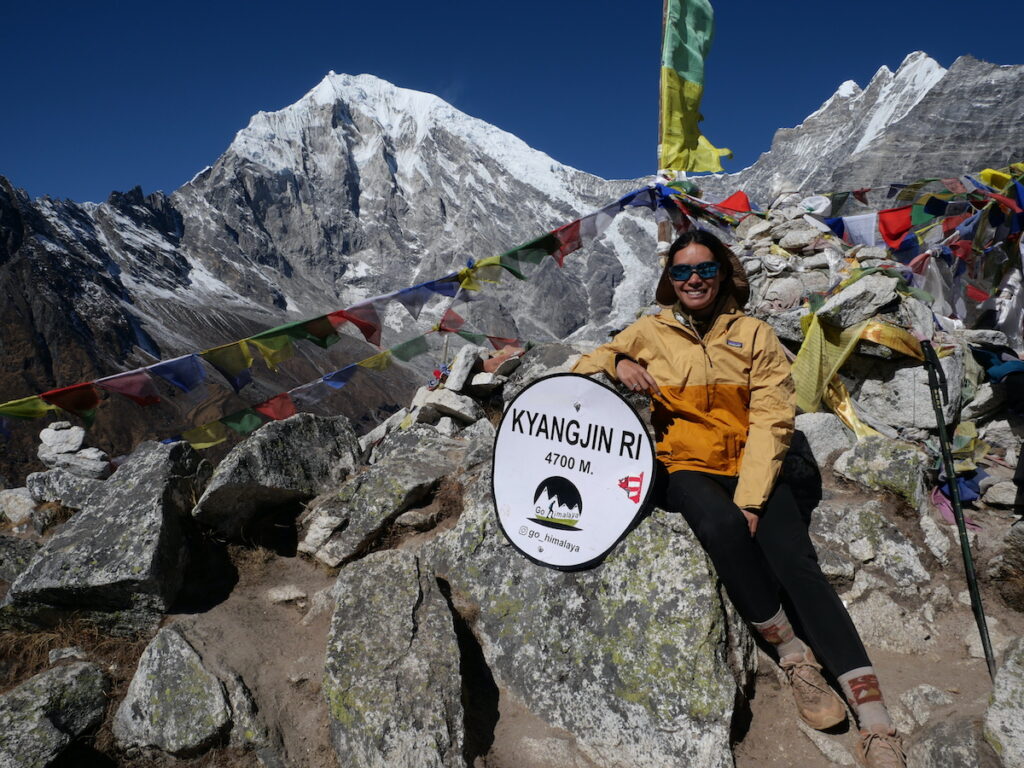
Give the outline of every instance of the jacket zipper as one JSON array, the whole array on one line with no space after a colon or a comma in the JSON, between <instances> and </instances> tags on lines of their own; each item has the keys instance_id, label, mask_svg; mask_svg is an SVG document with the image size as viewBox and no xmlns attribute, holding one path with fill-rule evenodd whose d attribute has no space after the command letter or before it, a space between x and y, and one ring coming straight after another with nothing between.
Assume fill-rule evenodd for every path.
<instances>
[{"instance_id":1,"label":"jacket zipper","mask_svg":"<svg viewBox=\"0 0 1024 768\"><path fill-rule=\"evenodd\" d=\"M707 383L705 387L706 401L705 413L710 413L712 404L711 395L711 384L712 378L710 374L709 368L714 369L713 363L708 352L707 347L702 336L695 326L692 322L689 316L677 310L673 312L677 320L686 328L690 330L697 339L702 349L705 367L705 379ZM708 332L709 336L717 325L721 314L714 321Z\"/></svg>"}]
</instances>

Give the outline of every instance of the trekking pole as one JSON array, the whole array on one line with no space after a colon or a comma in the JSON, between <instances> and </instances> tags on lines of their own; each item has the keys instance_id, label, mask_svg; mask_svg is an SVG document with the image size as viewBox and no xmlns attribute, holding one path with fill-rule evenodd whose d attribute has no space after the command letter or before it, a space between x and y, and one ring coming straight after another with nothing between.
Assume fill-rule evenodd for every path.
<instances>
[{"instance_id":1,"label":"trekking pole","mask_svg":"<svg viewBox=\"0 0 1024 768\"><path fill-rule=\"evenodd\" d=\"M924 356L924 363L927 371L932 402L936 418L942 459L946 477L949 484L951 503L959 534L966 578L968 585L972 608L978 628L990 676L994 680L996 672L995 662L978 584L976 572L968 538L958 485L956 479L953 457L943 413L943 405L948 402L948 393L945 375L931 342L923 339L920 343Z\"/></svg>"}]
</instances>

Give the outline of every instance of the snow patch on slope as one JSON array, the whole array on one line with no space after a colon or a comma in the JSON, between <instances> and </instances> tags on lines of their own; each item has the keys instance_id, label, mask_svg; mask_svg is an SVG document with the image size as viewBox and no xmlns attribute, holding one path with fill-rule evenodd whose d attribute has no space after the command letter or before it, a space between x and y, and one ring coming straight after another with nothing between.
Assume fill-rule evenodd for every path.
<instances>
[{"instance_id":1,"label":"snow patch on slope","mask_svg":"<svg viewBox=\"0 0 1024 768\"><path fill-rule=\"evenodd\" d=\"M875 78L884 78L880 93L875 101L876 106L859 141L853 150L853 154L863 151L889 126L897 122L909 113L946 74L946 70L935 61L922 52L916 52L908 55L894 76L885 66L881 68Z\"/></svg>"},{"instance_id":2,"label":"snow patch on slope","mask_svg":"<svg viewBox=\"0 0 1024 768\"><path fill-rule=\"evenodd\" d=\"M399 172L404 175L423 170L413 160L418 146L437 132L446 132L457 136L493 159L511 175L536 188L555 200L572 205L578 204L578 198L566 186L567 176L579 172L530 147L516 136L466 114L434 95L395 86L372 75L354 76L330 72L320 83L296 103L276 112L260 112L253 117L248 126L237 134L229 150L274 172L303 170L302 135L323 126L323 111L341 103L368 118L379 129L380 136L364 136L354 155L357 164L365 163L377 154L385 142L401 150ZM344 126L335 129L340 142L344 142ZM414 163L412 168L404 167L410 160Z\"/></svg>"}]
</instances>

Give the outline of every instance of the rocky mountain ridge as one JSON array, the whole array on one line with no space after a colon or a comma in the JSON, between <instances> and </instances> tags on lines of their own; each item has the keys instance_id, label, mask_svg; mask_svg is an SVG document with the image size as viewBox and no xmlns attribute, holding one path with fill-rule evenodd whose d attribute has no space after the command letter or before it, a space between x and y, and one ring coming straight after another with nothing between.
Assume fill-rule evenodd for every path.
<instances>
[{"instance_id":1,"label":"rocky mountain ridge","mask_svg":"<svg viewBox=\"0 0 1024 768\"><path fill-rule=\"evenodd\" d=\"M455 270L469 259L499 253L599 207L648 180L606 181L560 164L514 137L456 110L436 97L399 88L369 75L330 75L296 103L280 111L256 115L219 160L172 194L114 193L100 205L28 198L6 181L0 187L0 322L6 331L0 343L0 401L96 378L227 342L298 317L308 317ZM1020 109L1019 67L1000 67L964 57L946 72L921 53L911 54L895 74L884 69L860 92L846 84L800 127L779 131L773 150L740 174L701 178L712 200L744 185L757 198L795 182L851 187L882 175L907 179L936 172L959 173L1024 155L1013 127ZM548 259L525 284L510 279L483 292L487 299L465 307L470 328L487 333L536 341L563 338L598 340L627 323L648 300L656 269L653 217L643 211L618 217L606 234L560 269ZM168 410L126 410L108 400L95 428L109 454L125 452L138 437L176 434L222 407L241 407L366 355L361 339L347 338L344 346L324 355L313 349L282 367L286 380L260 372L251 395L216 389L205 404L176 404ZM396 369L366 399L349 389L350 415L374 410L371 421L398 407L420 374ZM31 454L29 434L14 430L0 472L14 477ZM401 307L384 316L386 345L407 338L417 325ZM380 397L381 392L398 388L399 398Z\"/></svg>"},{"instance_id":2,"label":"rocky mountain ridge","mask_svg":"<svg viewBox=\"0 0 1024 768\"><path fill-rule=\"evenodd\" d=\"M909 54L894 73L883 65L863 89L851 80L841 84L834 95L796 127L777 130L769 151L749 167L737 172L700 178L711 199L720 199L740 187L765 205L781 193L796 192L825 194L914 181L921 178L952 177L986 167L1004 167L1024 156L1024 137L1014 116L1024 107L1024 66L992 64L966 55L957 59L947 70L921 51Z\"/></svg>"}]
</instances>

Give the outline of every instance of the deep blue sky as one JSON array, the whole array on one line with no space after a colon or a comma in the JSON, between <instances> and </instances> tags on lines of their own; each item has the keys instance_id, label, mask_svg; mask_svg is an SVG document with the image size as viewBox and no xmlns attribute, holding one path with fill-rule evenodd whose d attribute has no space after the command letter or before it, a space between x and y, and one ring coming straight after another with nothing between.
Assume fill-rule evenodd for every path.
<instances>
[{"instance_id":1,"label":"deep blue sky","mask_svg":"<svg viewBox=\"0 0 1024 768\"><path fill-rule=\"evenodd\" d=\"M0 18L0 48L4 55L4 82L0 112L0 173L31 194L99 201L114 189L174 190L219 156L256 110L276 110L297 100L328 72L371 73L402 86L438 94L466 112L508 130L562 162L607 178L635 177L656 171L657 95L662 0L517 0L501 3L442 0L242 2L57 2L7 4ZM796 125L849 78L863 86L883 63L895 70L907 53L923 49L946 68L962 53L1002 64L1024 63L1013 42L1024 23L1024 3L1004 3L984 11L950 0L866 0L845 4L717 0L717 36L707 63L704 133L715 143L737 153L726 170L740 170L769 148L774 129Z\"/></svg>"}]
</instances>

